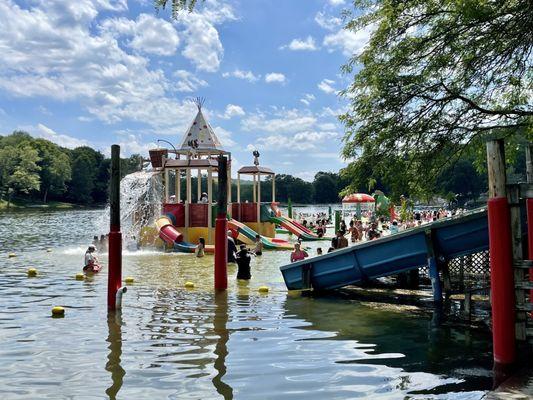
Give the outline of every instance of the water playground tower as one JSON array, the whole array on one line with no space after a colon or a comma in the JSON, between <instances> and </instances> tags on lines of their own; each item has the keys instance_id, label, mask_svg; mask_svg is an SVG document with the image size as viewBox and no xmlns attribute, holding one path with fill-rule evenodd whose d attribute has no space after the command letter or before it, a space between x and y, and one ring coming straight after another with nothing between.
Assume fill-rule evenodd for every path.
<instances>
[{"instance_id":1,"label":"water playground tower","mask_svg":"<svg viewBox=\"0 0 533 400\"><path fill-rule=\"evenodd\" d=\"M237 173L237 201L232 203L231 184L231 153L224 150L218 138L202 112L202 101L198 99L196 103L198 110L196 116L184 135L179 148L150 150L150 159L153 167L163 174L164 193L163 198L162 215L169 218L173 226L180 233L180 240L194 244L202 236L208 244L214 244L214 234L215 218L217 214L216 193L218 186L218 156L227 157L228 206L227 213L231 217L229 227L233 230L245 230L246 227L266 237L275 237L275 225L270 220L275 202L275 173L270 169L258 165L258 153L255 154L255 165L242 167ZM253 179L253 198L251 202L241 202L241 175L251 175ZM272 202L262 202L260 181L263 176L270 176L272 183ZM248 238L251 244L252 239Z\"/></svg>"}]
</instances>

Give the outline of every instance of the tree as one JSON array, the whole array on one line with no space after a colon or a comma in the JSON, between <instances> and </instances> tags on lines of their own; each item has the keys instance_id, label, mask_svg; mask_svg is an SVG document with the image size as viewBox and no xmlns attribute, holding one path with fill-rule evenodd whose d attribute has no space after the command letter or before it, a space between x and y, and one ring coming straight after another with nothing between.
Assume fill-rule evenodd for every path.
<instances>
[{"instance_id":1,"label":"tree","mask_svg":"<svg viewBox=\"0 0 533 400\"><path fill-rule=\"evenodd\" d=\"M10 155L14 162L9 165L10 169L7 170L8 175L5 183L8 195L8 207L10 202L12 194L28 194L39 189L40 181L39 173L40 167L37 165L40 160L37 150L25 144L22 144L16 147L7 147L3 149L4 151L7 149L11 151ZM4 153L0 158L4 158L6 153Z\"/></svg>"},{"instance_id":2,"label":"tree","mask_svg":"<svg viewBox=\"0 0 533 400\"><path fill-rule=\"evenodd\" d=\"M313 181L314 193L314 201L320 204L331 203L335 203L339 201L339 197L338 182L339 178L338 174L327 172L318 172L315 176Z\"/></svg>"},{"instance_id":3,"label":"tree","mask_svg":"<svg viewBox=\"0 0 533 400\"><path fill-rule=\"evenodd\" d=\"M49 141L42 139L37 139L32 143L39 153L40 159L39 165L41 169L40 177L41 177L40 191L43 203L46 203L50 194L58 196L65 192L66 188L66 184L71 178L71 169L70 162L67 150L63 149Z\"/></svg>"},{"instance_id":4,"label":"tree","mask_svg":"<svg viewBox=\"0 0 533 400\"><path fill-rule=\"evenodd\" d=\"M424 191L432 187L439 171L459 159L465 148L479 143L484 134L489 132L504 136L519 132L530 135L533 110L531 102L533 36L530 31L533 24L533 2L526 0L505 1L467 0L407 0L403 1L383 0L356 0L354 4L363 8L363 13L347 22L347 29L354 31L364 29L372 31L369 44L359 56L354 56L342 69L347 73L352 73L361 65L361 70L355 74L353 82L344 92L351 100L350 110L341 117L346 129L343 153L345 157L359 158L355 163L369 164L373 178L393 174L398 171L407 176L411 190Z\"/></svg>"},{"instance_id":5,"label":"tree","mask_svg":"<svg viewBox=\"0 0 533 400\"><path fill-rule=\"evenodd\" d=\"M95 172L94 161L87 152L81 152L72 159L72 179L69 185L69 194L71 199L75 202L84 204L88 204L92 202L92 192L94 188Z\"/></svg>"}]
</instances>

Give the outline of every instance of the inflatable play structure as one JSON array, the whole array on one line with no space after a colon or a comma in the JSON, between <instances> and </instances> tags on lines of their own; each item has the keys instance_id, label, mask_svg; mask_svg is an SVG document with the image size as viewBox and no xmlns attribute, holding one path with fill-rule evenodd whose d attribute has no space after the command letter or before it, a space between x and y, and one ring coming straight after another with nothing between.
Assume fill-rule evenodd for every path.
<instances>
[{"instance_id":1,"label":"inflatable play structure","mask_svg":"<svg viewBox=\"0 0 533 400\"><path fill-rule=\"evenodd\" d=\"M201 101L197 101L197 114L184 136L180 148L161 148L150 150L150 161L153 169L162 175L163 189L162 210L161 215L155 222L155 232L149 228L143 229L142 242L150 242L145 236L157 236L164 242L167 249L180 252L193 252L200 238L204 238L206 245L205 252L214 252L215 222L217 207L214 195L218 188L218 156L222 155L228 158L227 178L228 208L227 206L228 227L234 238L248 245L253 245L258 234L265 250L283 250L292 249L293 245L287 241L275 238L277 222L305 240L312 240L315 235L299 226L294 222L280 216L275 197L275 173L269 168L259 165L259 153L254 151L254 165L241 167L237 172L237 198L232 202L231 185L231 153L224 150L219 140L203 114ZM250 199L241 199L241 175L252 176L252 195ZM272 186L272 195L268 202L264 202L261 195L261 181L262 177L268 177ZM192 176L196 178L195 184Z\"/></svg>"}]
</instances>

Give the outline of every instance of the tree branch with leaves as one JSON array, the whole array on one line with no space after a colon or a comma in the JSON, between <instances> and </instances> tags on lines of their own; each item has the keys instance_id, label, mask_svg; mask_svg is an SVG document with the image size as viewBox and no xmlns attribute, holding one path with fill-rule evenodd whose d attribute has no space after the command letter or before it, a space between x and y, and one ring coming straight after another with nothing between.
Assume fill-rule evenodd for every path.
<instances>
[{"instance_id":1,"label":"tree branch with leaves","mask_svg":"<svg viewBox=\"0 0 533 400\"><path fill-rule=\"evenodd\" d=\"M354 55L343 68L343 72L354 75L353 81L343 93L351 102L349 111L340 117L345 129L343 155L348 158L356 158L355 164L364 162L372 164L372 177L407 175L409 184L425 191L430 188L439 171L460 158L465 148L478 144L484 135L496 132L504 136L519 133L526 138L530 135L533 117L532 93L533 3L528 0L503 1L469 0L406 0L401 2L392 0L355 0L355 8L363 13L356 16L347 12L347 29L353 31L364 29L372 31L369 43L360 55Z\"/></svg>"}]
</instances>

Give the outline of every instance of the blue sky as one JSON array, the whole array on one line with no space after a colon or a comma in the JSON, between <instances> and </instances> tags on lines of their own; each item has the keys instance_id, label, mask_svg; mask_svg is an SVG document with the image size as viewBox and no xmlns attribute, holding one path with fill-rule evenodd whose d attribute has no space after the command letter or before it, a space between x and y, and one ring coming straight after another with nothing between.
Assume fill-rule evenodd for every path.
<instances>
[{"instance_id":1,"label":"blue sky","mask_svg":"<svg viewBox=\"0 0 533 400\"><path fill-rule=\"evenodd\" d=\"M310 181L318 170L336 171L346 164L339 156L343 129L335 117L346 108L346 101L337 97L337 92L350 82L350 77L340 75L340 67L353 53L358 53L368 40L368 32L353 33L343 30L340 17L343 9L351 6L348 0L206 0L193 14L184 14L178 21L172 21L166 12L156 15L151 0L81 0L77 1L41 0L22 1L0 0L0 134L4 135L21 128L38 137L44 137L67 147L88 144L107 153L111 143L122 144L123 154L146 153L160 138L179 144L187 127L195 115L195 107L189 100L196 96L206 97L205 114L226 149L231 151L236 167L252 163L251 151L256 148L261 151L261 161L279 173L289 173Z\"/></svg>"}]
</instances>

